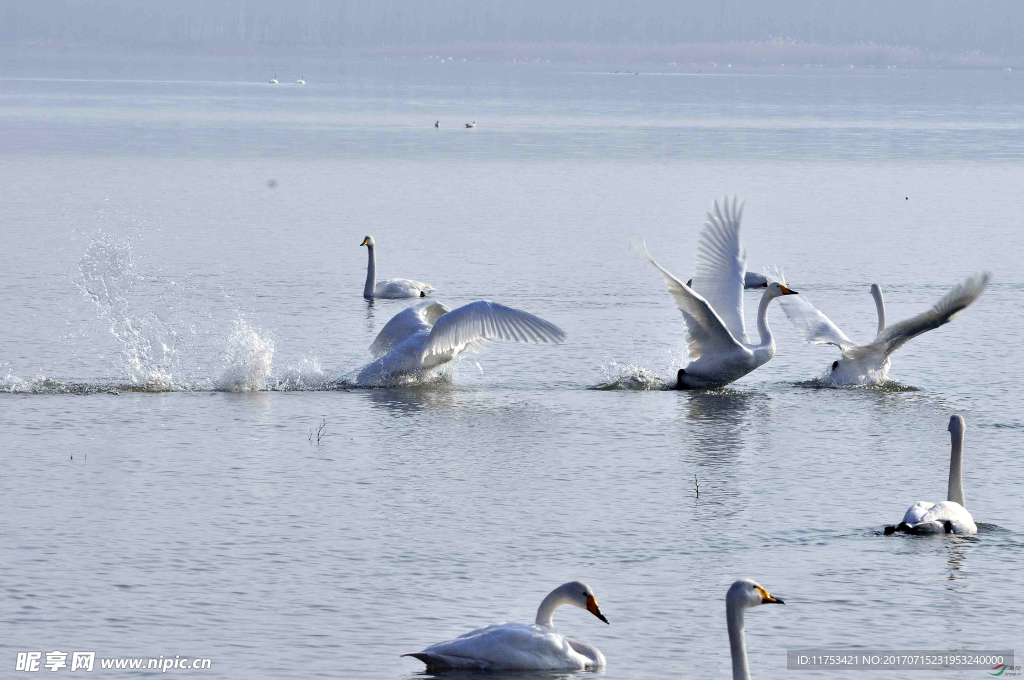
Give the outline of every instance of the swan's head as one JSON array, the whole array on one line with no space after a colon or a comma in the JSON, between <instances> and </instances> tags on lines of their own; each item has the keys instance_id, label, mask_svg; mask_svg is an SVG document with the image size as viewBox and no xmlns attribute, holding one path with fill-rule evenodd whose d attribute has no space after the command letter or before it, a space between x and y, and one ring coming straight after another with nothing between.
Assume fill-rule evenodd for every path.
<instances>
[{"instance_id":1,"label":"swan's head","mask_svg":"<svg viewBox=\"0 0 1024 680\"><path fill-rule=\"evenodd\" d=\"M766 604L784 604L783 600L773 596L763 587L751 579L741 579L733 583L727 594L727 605L738 606L743 609Z\"/></svg>"},{"instance_id":2,"label":"swan's head","mask_svg":"<svg viewBox=\"0 0 1024 680\"><path fill-rule=\"evenodd\" d=\"M366 235L363 240L360 246L366 246L372 248L375 244L373 237L369 235Z\"/></svg>"},{"instance_id":3,"label":"swan's head","mask_svg":"<svg viewBox=\"0 0 1024 680\"><path fill-rule=\"evenodd\" d=\"M965 422L963 417L957 414L951 416L949 422L947 430L951 433L953 437L958 437L963 435L965 431Z\"/></svg>"},{"instance_id":4,"label":"swan's head","mask_svg":"<svg viewBox=\"0 0 1024 680\"><path fill-rule=\"evenodd\" d=\"M560 588L565 591L567 603L588 611L607 624L609 622L601 612L592 589L584 583L579 581L574 581L565 584Z\"/></svg>"},{"instance_id":5,"label":"swan's head","mask_svg":"<svg viewBox=\"0 0 1024 680\"><path fill-rule=\"evenodd\" d=\"M783 283L776 281L771 281L766 287L766 293L772 297L772 298L784 295L794 295L799 293L791 289Z\"/></svg>"}]
</instances>

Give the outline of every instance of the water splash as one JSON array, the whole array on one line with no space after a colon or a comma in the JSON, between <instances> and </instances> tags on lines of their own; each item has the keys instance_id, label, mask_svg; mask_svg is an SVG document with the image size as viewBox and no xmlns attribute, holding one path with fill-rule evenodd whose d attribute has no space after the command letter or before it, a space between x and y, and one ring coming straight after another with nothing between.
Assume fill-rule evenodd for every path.
<instances>
[{"instance_id":1,"label":"water splash","mask_svg":"<svg viewBox=\"0 0 1024 680\"><path fill-rule=\"evenodd\" d=\"M219 391L246 392L266 390L271 373L274 351L274 340L262 336L249 324L243 316L239 315L234 322L232 331L228 338L224 354L224 369L214 382L214 388Z\"/></svg>"},{"instance_id":2,"label":"water splash","mask_svg":"<svg viewBox=\"0 0 1024 680\"><path fill-rule=\"evenodd\" d=\"M620 363L614 360L610 360L602 365L601 369L604 374L604 381L590 388L596 390L653 390L668 389L664 380L651 370L645 367L630 363Z\"/></svg>"},{"instance_id":3,"label":"water splash","mask_svg":"<svg viewBox=\"0 0 1024 680\"><path fill-rule=\"evenodd\" d=\"M110 333L120 346L121 372L130 385L150 391L163 391L183 388L175 381L174 372L178 365L178 350L185 338L194 334L194 327L188 324L180 328L171 323L173 308L167 304L167 291L161 296L164 309L157 305L139 307L136 289L145 279L139 274L130 239L102 234L91 241L78 265L79 275L75 285L83 297L95 305L98 315L106 324ZM172 281L167 285L173 289L177 284Z\"/></svg>"}]
</instances>

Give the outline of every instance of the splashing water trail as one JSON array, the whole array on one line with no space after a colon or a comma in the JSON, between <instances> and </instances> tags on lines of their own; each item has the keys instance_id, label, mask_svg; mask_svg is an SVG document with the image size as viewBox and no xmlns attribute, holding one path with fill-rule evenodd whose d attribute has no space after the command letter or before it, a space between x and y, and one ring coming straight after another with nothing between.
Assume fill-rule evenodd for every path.
<instances>
[{"instance_id":1,"label":"splashing water trail","mask_svg":"<svg viewBox=\"0 0 1024 680\"><path fill-rule=\"evenodd\" d=\"M630 363L620 363L612 359L601 366L605 379L591 389L600 390L653 390L666 388L665 382L654 372L648 368Z\"/></svg>"},{"instance_id":2,"label":"splashing water trail","mask_svg":"<svg viewBox=\"0 0 1024 680\"><path fill-rule=\"evenodd\" d=\"M215 389L222 391L247 392L267 389L272 367L274 351L274 343L272 339L262 337L240 314L234 322L232 331L228 338L224 356L224 369L214 382Z\"/></svg>"},{"instance_id":3,"label":"splashing water trail","mask_svg":"<svg viewBox=\"0 0 1024 680\"><path fill-rule=\"evenodd\" d=\"M136 309L138 299L146 296L134 294L140 283L148 282L137 272L137 265L130 239L102 234L91 241L78 265L79 276L75 284L82 296L94 304L100 317L108 326L109 332L120 345L121 372L130 385L152 391L177 389L173 374L177 364L178 349L184 337L195 332L190 326L178 330L169 321L174 309L168 309L162 316L147 308L140 311ZM170 282L172 288L177 284Z\"/></svg>"}]
</instances>

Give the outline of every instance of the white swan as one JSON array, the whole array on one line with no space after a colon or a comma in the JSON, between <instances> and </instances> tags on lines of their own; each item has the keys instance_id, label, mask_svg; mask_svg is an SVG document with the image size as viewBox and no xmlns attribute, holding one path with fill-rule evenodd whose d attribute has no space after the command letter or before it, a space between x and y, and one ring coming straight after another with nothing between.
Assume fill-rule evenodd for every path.
<instances>
[{"instance_id":1,"label":"white swan","mask_svg":"<svg viewBox=\"0 0 1024 680\"><path fill-rule=\"evenodd\" d=\"M734 582L727 592L726 599L726 608L728 631L732 661L733 680L750 680L750 676L745 644L744 621L744 613L746 609L764 604L776 603L784 605L784 601L773 596L764 588L752 580L748 579L742 579Z\"/></svg>"},{"instance_id":2,"label":"white swan","mask_svg":"<svg viewBox=\"0 0 1024 680\"><path fill-rule=\"evenodd\" d=\"M965 427L965 421L961 415L952 415L948 427L951 437L951 452L947 496L947 500L937 503L919 501L908 509L901 523L897 527L887 526L884 532L887 536L898 531L917 534L950 533L970 535L977 533L977 526L965 506L962 475L962 452Z\"/></svg>"},{"instance_id":3,"label":"white swan","mask_svg":"<svg viewBox=\"0 0 1024 680\"><path fill-rule=\"evenodd\" d=\"M476 126L476 124L474 120L472 123L466 123L465 126L467 128L475 128Z\"/></svg>"},{"instance_id":4,"label":"white swan","mask_svg":"<svg viewBox=\"0 0 1024 680\"><path fill-rule=\"evenodd\" d=\"M303 73L300 79L296 80L295 83L299 85L305 85L306 83L305 77Z\"/></svg>"},{"instance_id":5,"label":"white swan","mask_svg":"<svg viewBox=\"0 0 1024 680\"><path fill-rule=\"evenodd\" d=\"M368 258L367 275L365 283L363 297L368 298L405 298L426 297L436 289L432 286L423 282L406 279L390 279L378 282L375 278L375 242L372 236L366 235L360 246L368 247Z\"/></svg>"},{"instance_id":6,"label":"white swan","mask_svg":"<svg viewBox=\"0 0 1024 680\"><path fill-rule=\"evenodd\" d=\"M487 301L476 301L452 310L437 302L423 302L412 306L395 315L379 333L369 349L376 359L361 369L355 381L362 386L384 386L427 377L435 369L449 362L467 348L476 351L488 340L507 340L525 343L561 343L566 335L560 328L532 314Z\"/></svg>"},{"instance_id":7,"label":"white swan","mask_svg":"<svg viewBox=\"0 0 1024 680\"><path fill-rule=\"evenodd\" d=\"M757 321L761 343L751 345L746 334L743 317L743 293L746 258L740 242L740 222L742 210L734 197L732 204L725 198L723 211L715 201L713 214L709 212L698 241L698 252L692 288L680 281L662 267L644 250L647 258L663 275L670 294L683 315L687 328L687 343L691 363L678 371L677 389L714 388L733 382L770 360L775 355L775 343L765 316L771 299L784 295L796 295L782 282L774 281L767 286L761 298Z\"/></svg>"},{"instance_id":8,"label":"white swan","mask_svg":"<svg viewBox=\"0 0 1024 680\"><path fill-rule=\"evenodd\" d=\"M277 76L276 72L274 78L269 81L269 84L273 84L275 85L279 84L278 78L278 74Z\"/></svg>"},{"instance_id":9,"label":"white swan","mask_svg":"<svg viewBox=\"0 0 1024 680\"><path fill-rule=\"evenodd\" d=\"M878 317L878 331L874 340L864 345L856 345L830 319L817 309L803 295L780 301L780 306L806 342L814 344L833 344L840 348L843 356L831 365L829 380L838 384L877 384L887 379L891 362L889 356L910 339L948 323L981 295L991 278L989 271L972 276L953 288L932 309L886 328L885 312L881 289L874 283L870 290L875 300Z\"/></svg>"},{"instance_id":10,"label":"white swan","mask_svg":"<svg viewBox=\"0 0 1024 680\"><path fill-rule=\"evenodd\" d=\"M585 609L604 622L609 623L600 610L591 588L580 581L572 581L556 588L541 603L533 625L511 623L497 624L474 630L455 639L433 645L421 652L401 655L416 658L425 663L428 669L523 670L557 669L562 670L582 670L605 667L605 656L591 645L574 640L555 632L552 622L552 615L559 605L567 604Z\"/></svg>"}]
</instances>

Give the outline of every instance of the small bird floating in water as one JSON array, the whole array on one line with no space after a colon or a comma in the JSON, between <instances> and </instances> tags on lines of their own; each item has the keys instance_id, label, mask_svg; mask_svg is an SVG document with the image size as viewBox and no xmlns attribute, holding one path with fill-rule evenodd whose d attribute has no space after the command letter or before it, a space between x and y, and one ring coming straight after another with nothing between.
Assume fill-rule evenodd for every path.
<instances>
[{"instance_id":1,"label":"small bird floating in water","mask_svg":"<svg viewBox=\"0 0 1024 680\"><path fill-rule=\"evenodd\" d=\"M269 84L273 84L275 85L279 84L278 76L275 72L274 78L269 81Z\"/></svg>"},{"instance_id":2,"label":"small bird floating in water","mask_svg":"<svg viewBox=\"0 0 1024 680\"><path fill-rule=\"evenodd\" d=\"M301 85L305 85L306 83L305 77L303 73L301 77L301 78L295 81L296 84Z\"/></svg>"},{"instance_id":3,"label":"small bird floating in water","mask_svg":"<svg viewBox=\"0 0 1024 680\"><path fill-rule=\"evenodd\" d=\"M475 128L476 126L475 120L474 122L470 123L466 123L465 126L467 128Z\"/></svg>"},{"instance_id":4,"label":"small bird floating in water","mask_svg":"<svg viewBox=\"0 0 1024 680\"><path fill-rule=\"evenodd\" d=\"M439 128L439 121L440 120L436 121L434 126L435 128Z\"/></svg>"}]
</instances>

